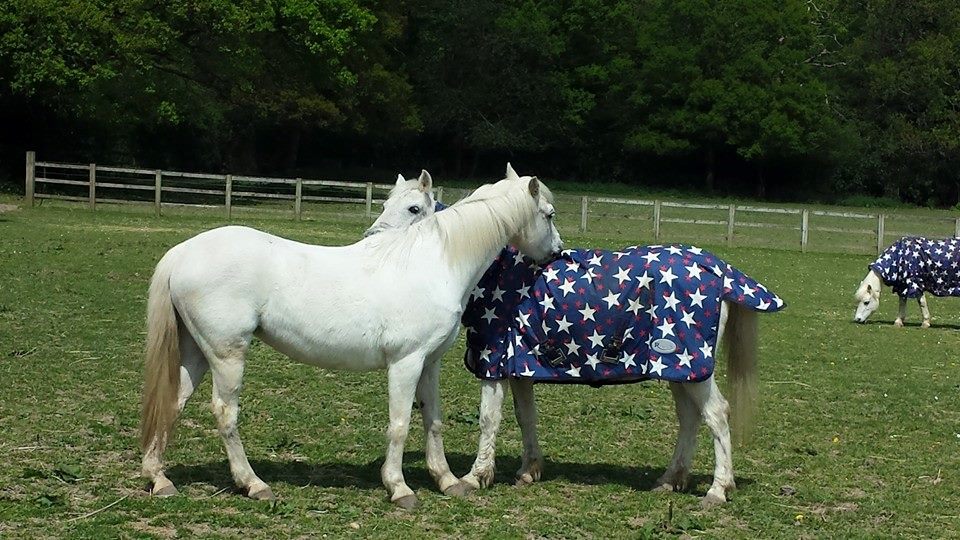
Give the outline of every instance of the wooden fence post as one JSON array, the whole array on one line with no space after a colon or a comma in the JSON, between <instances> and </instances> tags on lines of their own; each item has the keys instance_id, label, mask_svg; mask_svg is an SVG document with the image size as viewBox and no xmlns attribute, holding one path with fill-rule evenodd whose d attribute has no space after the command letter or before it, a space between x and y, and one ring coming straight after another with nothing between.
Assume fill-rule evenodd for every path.
<instances>
[{"instance_id":1,"label":"wooden fence post","mask_svg":"<svg viewBox=\"0 0 960 540\"><path fill-rule=\"evenodd\" d=\"M95 210L96 200L96 165L93 163L89 163L89 205L91 210Z\"/></svg>"},{"instance_id":2,"label":"wooden fence post","mask_svg":"<svg viewBox=\"0 0 960 540\"><path fill-rule=\"evenodd\" d=\"M162 174L162 170L156 170L155 173L155 212L157 217L161 217L161 212Z\"/></svg>"},{"instance_id":3,"label":"wooden fence post","mask_svg":"<svg viewBox=\"0 0 960 540\"><path fill-rule=\"evenodd\" d=\"M956 237L960 237L960 217L957 217L955 221L955 231L954 236Z\"/></svg>"},{"instance_id":4,"label":"wooden fence post","mask_svg":"<svg viewBox=\"0 0 960 540\"><path fill-rule=\"evenodd\" d=\"M734 204L730 204L729 207L727 227L727 243L728 247L732 247L734 243L734 235L735 213L735 208L736 208Z\"/></svg>"},{"instance_id":5,"label":"wooden fence post","mask_svg":"<svg viewBox=\"0 0 960 540\"><path fill-rule=\"evenodd\" d=\"M372 192L373 186L372 182L367 182L366 187L366 197L365 204L366 202L365 216L369 219L372 214Z\"/></svg>"},{"instance_id":6,"label":"wooden fence post","mask_svg":"<svg viewBox=\"0 0 960 540\"><path fill-rule=\"evenodd\" d=\"M878 214L877 231L877 250L878 254L883 252L884 247L885 225L885 215L881 213Z\"/></svg>"},{"instance_id":7,"label":"wooden fence post","mask_svg":"<svg viewBox=\"0 0 960 540\"><path fill-rule=\"evenodd\" d=\"M225 178L225 205L227 217L229 221L232 217L232 183L233 179L232 174L227 174Z\"/></svg>"},{"instance_id":8,"label":"wooden fence post","mask_svg":"<svg viewBox=\"0 0 960 540\"><path fill-rule=\"evenodd\" d=\"M296 219L299 220L301 219L301 211L302 189L302 179L297 177L296 182L295 205L295 211Z\"/></svg>"},{"instance_id":9,"label":"wooden fence post","mask_svg":"<svg viewBox=\"0 0 960 540\"><path fill-rule=\"evenodd\" d=\"M801 252L806 252L807 248L808 241L809 227L809 210L803 208L802 212L801 231Z\"/></svg>"},{"instance_id":10,"label":"wooden fence post","mask_svg":"<svg viewBox=\"0 0 960 540\"><path fill-rule=\"evenodd\" d=\"M587 228L588 201L588 197L583 196L581 199L581 212L580 231L585 232Z\"/></svg>"},{"instance_id":11,"label":"wooden fence post","mask_svg":"<svg viewBox=\"0 0 960 540\"><path fill-rule=\"evenodd\" d=\"M34 204L34 200L35 164L35 151L27 151L26 154L25 190L25 196L27 204L32 207Z\"/></svg>"},{"instance_id":12,"label":"wooden fence post","mask_svg":"<svg viewBox=\"0 0 960 540\"><path fill-rule=\"evenodd\" d=\"M654 204L654 214L653 218L654 236L655 241L659 241L660 235L660 229L661 207L661 201L655 199Z\"/></svg>"}]
</instances>

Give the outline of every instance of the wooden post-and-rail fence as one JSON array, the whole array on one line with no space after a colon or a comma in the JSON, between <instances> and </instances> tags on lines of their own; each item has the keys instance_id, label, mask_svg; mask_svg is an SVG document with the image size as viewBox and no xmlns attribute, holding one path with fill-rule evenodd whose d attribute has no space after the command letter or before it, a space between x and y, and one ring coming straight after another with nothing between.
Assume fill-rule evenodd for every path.
<instances>
[{"instance_id":1,"label":"wooden post-and-rail fence","mask_svg":"<svg viewBox=\"0 0 960 540\"><path fill-rule=\"evenodd\" d=\"M209 174L116 167L46 162L38 162L33 151L26 152L25 190L26 204L33 206L36 199L57 199L84 202L94 211L98 202L127 204L131 203L150 204L148 199L133 200L102 197L97 190L115 190L152 191L155 212L159 217L163 206L210 206L194 203L164 201L164 194L178 193L202 197L220 197L227 217L231 219L235 198L285 200L292 201L294 219L302 219L303 202L354 203L364 205L363 213L368 218L372 217L373 203L383 201L374 197L374 190L389 191L394 184L240 176L229 174ZM652 233L655 241L661 241L664 224L686 224L724 227L726 245L735 246L737 229L782 229L797 235L795 247L803 252L808 251L811 233L832 233L874 236L878 254L887 246L887 239L915 234L886 231L887 217L907 218L902 216L801 208L779 208L732 204L685 203L671 201L581 196L579 230L587 232L592 205L625 205L631 208L631 215L641 215L643 207L652 209L652 217L639 218L652 221ZM88 188L86 197L39 192L36 188L42 184L75 186ZM818 219L872 221L876 226L853 228L811 225L811 215ZM305 193L308 189L318 187L363 192L363 197L312 195ZM187 187L169 184L186 179L221 182L222 189L212 189L205 184L201 187ZM952 222L954 234L960 238L960 218L929 218L939 222L947 220ZM687 212L685 217L670 215L687 210L713 212L714 220ZM750 215L782 216L778 222L751 221ZM267 186L294 191L289 193L254 191L255 186ZM443 187L436 189L436 200L443 200ZM98 177L98 173L108 173L112 176ZM716 219L724 213L726 219Z\"/></svg>"},{"instance_id":2,"label":"wooden post-and-rail fence","mask_svg":"<svg viewBox=\"0 0 960 540\"><path fill-rule=\"evenodd\" d=\"M373 203L383 201L374 198L374 190L384 191L392 188L393 184L375 184L371 182L352 182L242 176L229 174L210 174L100 166L93 163L86 165L37 161L35 152L29 150L26 154L25 195L26 204L32 207L37 199L54 199L84 202L94 211L98 202L122 204L150 204L150 200L138 199L108 198L98 194L98 190L111 189L125 191L152 191L156 216L161 215L163 206L210 206L199 204L164 201L164 195L173 193L221 197L227 218L231 218L236 197L293 201L293 214L296 219L302 219L302 202L356 203L364 205L364 216L371 218ZM87 187L86 197L37 192L37 187L44 184ZM304 187L324 187L358 191L363 190L363 197L307 195ZM173 179L185 179L222 182L223 188L170 186ZM264 192L247 189L238 192L236 188L239 181L248 186L267 186L293 188L293 193ZM111 178L106 181L97 174L125 175L126 180ZM81 180L81 171L86 173Z\"/></svg>"}]
</instances>

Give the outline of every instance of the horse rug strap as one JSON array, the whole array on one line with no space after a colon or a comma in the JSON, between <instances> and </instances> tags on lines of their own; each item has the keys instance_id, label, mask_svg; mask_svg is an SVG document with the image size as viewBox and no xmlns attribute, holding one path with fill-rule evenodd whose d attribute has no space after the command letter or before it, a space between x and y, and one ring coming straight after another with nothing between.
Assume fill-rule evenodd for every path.
<instances>
[{"instance_id":1,"label":"horse rug strap","mask_svg":"<svg viewBox=\"0 0 960 540\"><path fill-rule=\"evenodd\" d=\"M869 267L878 274L886 285L890 286L897 295L908 298L919 298L925 291L937 296L960 296L960 239L956 238L933 240L922 237L903 237L885 250Z\"/></svg>"},{"instance_id":2,"label":"horse rug strap","mask_svg":"<svg viewBox=\"0 0 960 540\"><path fill-rule=\"evenodd\" d=\"M759 311L778 311L786 305L777 295L712 254L690 245L629 247L615 252L596 250L566 250L561 257L539 268L511 247L503 251L473 290L462 320L467 329L466 367L480 379L495 380L507 377L528 377L537 382L608 384L654 379L682 382L706 380L713 372L721 301L729 300Z\"/></svg>"}]
</instances>

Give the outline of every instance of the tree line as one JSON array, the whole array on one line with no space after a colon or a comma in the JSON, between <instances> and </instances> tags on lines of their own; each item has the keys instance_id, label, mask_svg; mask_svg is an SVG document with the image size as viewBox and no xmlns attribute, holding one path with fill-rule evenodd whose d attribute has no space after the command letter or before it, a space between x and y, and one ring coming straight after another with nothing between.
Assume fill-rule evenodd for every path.
<instances>
[{"instance_id":1,"label":"tree line","mask_svg":"<svg viewBox=\"0 0 960 540\"><path fill-rule=\"evenodd\" d=\"M346 175L427 167L446 177L491 177L510 159L539 174L586 182L618 181L632 184L796 200L839 200L850 196L953 207L960 199L960 5L952 0L184 0L6 0L0 8L0 174L10 182L21 181L23 149L37 149L42 157L239 173L288 174L310 171Z\"/></svg>"}]
</instances>

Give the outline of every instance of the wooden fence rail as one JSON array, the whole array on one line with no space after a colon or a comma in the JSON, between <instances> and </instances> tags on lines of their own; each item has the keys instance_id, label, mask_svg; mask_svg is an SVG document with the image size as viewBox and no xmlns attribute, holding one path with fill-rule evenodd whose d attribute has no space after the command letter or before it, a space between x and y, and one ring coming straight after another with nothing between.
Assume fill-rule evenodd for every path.
<instances>
[{"instance_id":1,"label":"wooden fence rail","mask_svg":"<svg viewBox=\"0 0 960 540\"><path fill-rule=\"evenodd\" d=\"M32 207L37 199L54 199L86 202L91 210L95 210L98 202L125 204L154 204L156 215L160 215L164 206L186 206L209 207L209 204L175 203L164 199L164 194L184 194L220 197L227 216L231 218L237 198L261 199L293 202L293 214L296 219L302 218L302 202L325 202L363 205L363 214L371 218L373 203L380 203L383 199L374 199L375 191L382 192L389 191L394 185L368 182L350 182L326 180L309 180L297 178L280 178L141 169L137 168L104 166L37 161L35 152L29 150L26 155L26 203ZM154 192L153 200L118 198L108 198L98 194L98 189L102 191L106 189L127 191ZM82 186L87 188L87 197L37 191L40 185ZM307 195L304 187L339 188L358 192L356 197L343 196ZM175 179L184 180L214 181L216 185L205 184L201 187L172 186L167 182ZM257 191L249 189L236 189L238 183L243 186L260 186L288 188L291 193ZM104 179L103 173L127 175L126 179ZM79 179L82 171L86 172L85 179Z\"/></svg>"},{"instance_id":2,"label":"wooden fence rail","mask_svg":"<svg viewBox=\"0 0 960 540\"><path fill-rule=\"evenodd\" d=\"M131 203L153 204L159 217L163 206L212 206L205 204L164 201L163 194L182 194L222 198L222 205L229 220L237 197L291 202L294 219L301 219L304 202L363 204L363 214L371 219L373 203L380 203L383 199L374 199L375 191L389 191L393 184L288 178L278 178L154 170L36 161L35 152L26 152L25 201L31 207L36 199L56 199L84 202L94 211L98 202L126 204ZM812 234L837 234L875 239L878 254L886 247L890 238L925 235L920 231L887 231L887 219L908 220L912 227L917 228L915 217L900 214L846 212L816 209L763 207L750 205L694 203L655 200L581 196L579 200L579 230L587 231L591 215L598 207L624 205L632 208L630 218L651 221L653 239L660 242L666 224L721 227L727 246L737 245L737 231L778 229L795 235L796 248L803 252L808 251ZM103 197L97 190L153 191L153 201ZM42 184L87 187L86 197L41 192L36 189ZM318 187L355 190L358 196L307 195L306 189ZM164 179L184 179L213 182L215 186L190 187L165 185ZM954 235L960 237L960 217L922 218L946 226L947 222L952 223ZM267 192L251 190L252 186L284 187L291 192ZM129 181L108 177L98 177L98 173L130 175ZM784 217L778 222L762 221L762 215ZM832 220L833 226L817 224L817 220ZM713 213L709 216L691 214L690 210ZM437 188L437 200L443 200L443 188Z\"/></svg>"}]
</instances>

